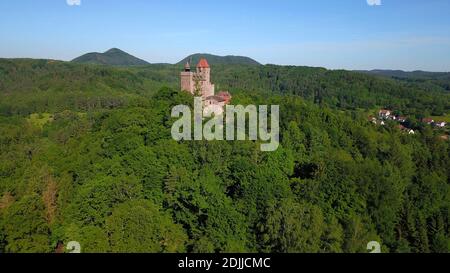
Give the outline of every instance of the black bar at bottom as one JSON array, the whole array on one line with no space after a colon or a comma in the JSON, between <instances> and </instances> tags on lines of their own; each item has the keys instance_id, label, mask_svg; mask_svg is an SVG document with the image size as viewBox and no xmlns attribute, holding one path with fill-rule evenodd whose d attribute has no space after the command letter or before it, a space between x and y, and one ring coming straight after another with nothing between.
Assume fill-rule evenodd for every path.
<instances>
[{"instance_id":1,"label":"black bar at bottom","mask_svg":"<svg viewBox=\"0 0 450 273\"><path fill-rule=\"evenodd\" d=\"M9 263L16 270L23 266L31 267L35 271L56 269L65 271L90 272L95 269L103 272L110 269L116 272L165 272L169 273L176 272L320 272L324 271L333 272L337 270L364 272L370 271L377 272L385 272L389 269L401 269L404 273L408 268L416 269L427 264L427 268L442 266L441 268L447 268L449 254L443 254L51 254L47 255L35 254L0 254L0 263L2 267Z\"/></svg>"}]
</instances>

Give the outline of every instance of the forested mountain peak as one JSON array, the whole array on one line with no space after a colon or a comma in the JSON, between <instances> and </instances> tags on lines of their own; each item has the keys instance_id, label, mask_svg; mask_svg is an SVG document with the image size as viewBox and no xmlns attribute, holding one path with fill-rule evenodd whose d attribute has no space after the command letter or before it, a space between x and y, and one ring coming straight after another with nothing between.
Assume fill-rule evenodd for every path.
<instances>
[{"instance_id":1,"label":"forested mountain peak","mask_svg":"<svg viewBox=\"0 0 450 273\"><path fill-rule=\"evenodd\" d=\"M117 48L113 48L103 53L94 52L85 54L71 61L73 62L80 63L99 64L104 65L125 66L148 65L149 63L136 57L129 54Z\"/></svg>"},{"instance_id":2,"label":"forested mountain peak","mask_svg":"<svg viewBox=\"0 0 450 273\"><path fill-rule=\"evenodd\" d=\"M176 64L180 65L184 65L187 61L191 62L191 66L196 64L203 58L207 59L209 64L214 65L219 64L223 64L227 65L231 64L246 65L252 65L256 66L261 64L260 63L251 58L243 56L231 56L233 55L225 56L220 56L204 53L196 53L198 54L193 54L185 58Z\"/></svg>"}]
</instances>

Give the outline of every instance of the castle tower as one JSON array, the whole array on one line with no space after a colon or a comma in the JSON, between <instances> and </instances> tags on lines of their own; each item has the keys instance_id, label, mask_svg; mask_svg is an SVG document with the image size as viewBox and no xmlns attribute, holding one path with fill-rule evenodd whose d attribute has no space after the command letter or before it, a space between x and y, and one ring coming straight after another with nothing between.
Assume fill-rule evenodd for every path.
<instances>
[{"instance_id":1,"label":"castle tower","mask_svg":"<svg viewBox=\"0 0 450 273\"><path fill-rule=\"evenodd\" d=\"M180 73L182 74L180 75L181 81L181 89L182 91L186 91L192 94L194 94L195 91L194 74L191 70L189 62L188 61L185 65L184 71Z\"/></svg>"},{"instance_id":2,"label":"castle tower","mask_svg":"<svg viewBox=\"0 0 450 273\"><path fill-rule=\"evenodd\" d=\"M204 58L202 58L197 65L197 73L202 76L203 80L209 83L210 81L210 67L206 59Z\"/></svg>"},{"instance_id":3,"label":"castle tower","mask_svg":"<svg viewBox=\"0 0 450 273\"><path fill-rule=\"evenodd\" d=\"M197 65L197 74L200 80L199 84L201 92L202 97L205 99L210 96L213 96L215 92L214 88L215 88L213 84L211 84L210 79L210 72L211 70L209 65L206 59L202 58Z\"/></svg>"}]
</instances>

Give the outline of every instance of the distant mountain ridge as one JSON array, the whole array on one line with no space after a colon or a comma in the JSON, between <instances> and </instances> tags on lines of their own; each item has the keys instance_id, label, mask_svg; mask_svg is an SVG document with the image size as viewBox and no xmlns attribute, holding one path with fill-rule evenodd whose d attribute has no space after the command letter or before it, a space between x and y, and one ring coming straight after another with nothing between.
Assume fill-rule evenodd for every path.
<instances>
[{"instance_id":1,"label":"distant mountain ridge","mask_svg":"<svg viewBox=\"0 0 450 273\"><path fill-rule=\"evenodd\" d=\"M233 55L225 56L221 56L204 53L196 53L198 54L193 54L185 58L176 64L179 65L183 65L188 61L190 61L192 66L194 66L199 62L201 58L206 58L208 62L210 65L223 64L227 65L228 64L234 64L251 65L256 66L261 65L260 63L253 59L248 57L242 56L231 56Z\"/></svg>"},{"instance_id":2,"label":"distant mountain ridge","mask_svg":"<svg viewBox=\"0 0 450 273\"><path fill-rule=\"evenodd\" d=\"M414 79L429 79L448 78L450 77L450 73L448 72L431 72L418 70L416 71L409 71L411 72L400 70L387 70L378 69L374 70L362 70L356 71L363 73L372 75L376 75L395 78Z\"/></svg>"},{"instance_id":3,"label":"distant mountain ridge","mask_svg":"<svg viewBox=\"0 0 450 273\"><path fill-rule=\"evenodd\" d=\"M77 63L96 64L104 65L123 66L131 66L144 65L148 65L149 63L143 60L129 54L117 48L113 48L103 53L99 53L95 52L85 54L71 61Z\"/></svg>"}]
</instances>

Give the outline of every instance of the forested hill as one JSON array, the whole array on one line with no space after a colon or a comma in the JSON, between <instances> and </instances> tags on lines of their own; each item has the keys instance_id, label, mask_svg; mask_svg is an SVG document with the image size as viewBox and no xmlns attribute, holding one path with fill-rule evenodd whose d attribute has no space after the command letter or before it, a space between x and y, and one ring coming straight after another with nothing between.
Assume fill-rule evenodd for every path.
<instances>
[{"instance_id":1,"label":"forested hill","mask_svg":"<svg viewBox=\"0 0 450 273\"><path fill-rule=\"evenodd\" d=\"M78 240L84 252L196 252L200 253L231 252L367 252L367 242L381 242L383 252L449 252L450 170L450 145L426 124L420 127L415 135L403 134L395 124L375 125L368 121L366 113L354 109L388 101L407 110L408 105L416 105L413 111L435 111L433 104L448 101L440 87L429 88L350 72L308 68L264 66L251 68L247 66L214 66L213 78L216 84L233 90L233 104L264 104L280 106L280 147L275 153L260 152L258 141L215 141L175 142L169 133L174 119L170 117L172 107L179 104L192 104L192 96L178 90L178 67L170 65L155 65L136 68L109 67L40 60L0 60L0 253L55 252L57 247Z\"/></svg>"},{"instance_id":2,"label":"forested hill","mask_svg":"<svg viewBox=\"0 0 450 273\"><path fill-rule=\"evenodd\" d=\"M404 81L419 83L423 83L439 85L446 90L450 92L450 72L437 72L417 71L407 72L400 70L372 70L370 71L359 71L359 72L368 74L373 75L388 77Z\"/></svg>"},{"instance_id":3,"label":"forested hill","mask_svg":"<svg viewBox=\"0 0 450 273\"><path fill-rule=\"evenodd\" d=\"M312 102L319 103L324 103L332 107L343 109L362 109L385 108L395 109L406 115L426 116L430 114L441 115L450 111L450 93L441 84L450 84L450 80L440 83L432 82L408 82L392 79L378 77L361 73L342 70L329 70L322 68L268 65L255 67L220 65L213 67L213 80L218 84L218 88L228 88L233 90L256 91L261 93L266 92L278 94L287 94L300 96Z\"/></svg>"},{"instance_id":4,"label":"forested hill","mask_svg":"<svg viewBox=\"0 0 450 273\"><path fill-rule=\"evenodd\" d=\"M249 93L295 95L313 103L325 104L333 108L350 110L386 108L394 109L401 114L415 116L419 118L430 115L439 116L450 111L450 95L441 84L433 82L408 82L385 78L381 78L356 72L318 68L268 65L260 66L234 65L213 65L212 70L212 79L218 90L228 90L234 93ZM97 66L45 60L16 60L0 59L0 97L0 113L30 113L68 107L83 110L98 106L122 104L128 101L136 99L136 94L150 95L163 86L178 88L180 67L175 65L151 65L140 67L121 67Z\"/></svg>"},{"instance_id":5,"label":"forested hill","mask_svg":"<svg viewBox=\"0 0 450 273\"><path fill-rule=\"evenodd\" d=\"M425 79L433 79L446 78L446 79L450 78L450 72L440 72L416 71L409 71L411 72L400 70L361 70L360 72L374 75L378 75L390 77L394 78Z\"/></svg>"},{"instance_id":6,"label":"forested hill","mask_svg":"<svg viewBox=\"0 0 450 273\"><path fill-rule=\"evenodd\" d=\"M255 65L257 66L261 64L258 62L248 57L242 56L219 56L205 53L203 54L197 53L199 54L194 54L187 57L182 60L178 63L176 64L181 65L185 65L187 61L191 62L191 65L194 66L198 63L201 58L205 58L207 59L209 64L212 65L216 65L220 64L227 65Z\"/></svg>"},{"instance_id":7,"label":"forested hill","mask_svg":"<svg viewBox=\"0 0 450 273\"><path fill-rule=\"evenodd\" d=\"M145 61L131 55L117 48L113 48L103 53L98 53L96 52L92 53L88 53L72 60L72 62L78 63L93 64L109 65L118 66L129 66L144 65L148 65L149 63Z\"/></svg>"}]
</instances>

